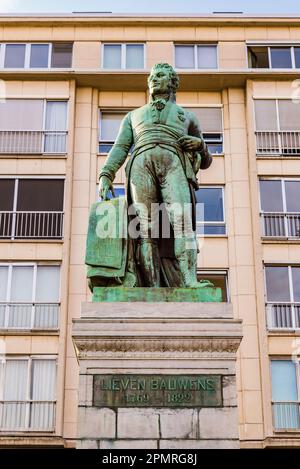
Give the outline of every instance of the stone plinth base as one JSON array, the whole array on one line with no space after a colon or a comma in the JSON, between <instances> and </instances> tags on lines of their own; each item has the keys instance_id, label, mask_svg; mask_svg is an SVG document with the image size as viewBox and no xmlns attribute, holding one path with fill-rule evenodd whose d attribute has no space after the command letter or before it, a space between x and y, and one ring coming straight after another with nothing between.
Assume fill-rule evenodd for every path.
<instances>
[{"instance_id":1,"label":"stone plinth base","mask_svg":"<svg viewBox=\"0 0 300 469\"><path fill-rule=\"evenodd\" d=\"M162 287L158 288L136 287L132 288L126 287L94 287L93 292L93 302L147 302L145 303L161 302L222 302L222 295L221 288L218 288L205 286L200 288L167 288Z\"/></svg>"},{"instance_id":2,"label":"stone plinth base","mask_svg":"<svg viewBox=\"0 0 300 469\"><path fill-rule=\"evenodd\" d=\"M235 368L236 352L242 337L240 321L233 320L231 304L222 303L190 303L182 302L152 303L104 302L83 304L81 319L74 320L73 339L80 367L80 377L78 419L78 448L141 448L145 449L156 448L195 448L239 448L237 413Z\"/></svg>"}]
</instances>

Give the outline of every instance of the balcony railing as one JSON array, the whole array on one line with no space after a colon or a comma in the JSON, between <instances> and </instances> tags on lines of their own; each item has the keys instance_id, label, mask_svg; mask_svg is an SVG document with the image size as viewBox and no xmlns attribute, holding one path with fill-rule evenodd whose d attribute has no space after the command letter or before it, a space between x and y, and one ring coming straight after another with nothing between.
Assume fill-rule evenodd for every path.
<instances>
[{"instance_id":1,"label":"balcony railing","mask_svg":"<svg viewBox=\"0 0 300 469\"><path fill-rule=\"evenodd\" d=\"M266 303L267 321L267 325L269 330L283 329L290 330L300 329L300 303L277 302L277 303Z\"/></svg>"},{"instance_id":2,"label":"balcony railing","mask_svg":"<svg viewBox=\"0 0 300 469\"><path fill-rule=\"evenodd\" d=\"M300 422L299 403L295 402L275 402L272 404L273 408L273 421L275 429L300 429Z\"/></svg>"},{"instance_id":3,"label":"balcony railing","mask_svg":"<svg viewBox=\"0 0 300 469\"><path fill-rule=\"evenodd\" d=\"M269 212L265 212L261 214L262 222L262 230L263 236L268 237L300 238L300 213L295 213Z\"/></svg>"},{"instance_id":4,"label":"balcony railing","mask_svg":"<svg viewBox=\"0 0 300 469\"><path fill-rule=\"evenodd\" d=\"M45 154L43 153L52 154L66 154L66 141L67 131L42 131L12 130L14 131L6 130L0 130L0 154Z\"/></svg>"},{"instance_id":5,"label":"balcony railing","mask_svg":"<svg viewBox=\"0 0 300 469\"><path fill-rule=\"evenodd\" d=\"M58 330L58 324L59 304L51 303L0 303L0 329L16 329L23 330L21 329L40 330L42 329L47 330Z\"/></svg>"},{"instance_id":6,"label":"balcony railing","mask_svg":"<svg viewBox=\"0 0 300 469\"><path fill-rule=\"evenodd\" d=\"M268 155L279 156L300 156L300 131L255 131L256 137L256 152L258 156Z\"/></svg>"},{"instance_id":7,"label":"balcony railing","mask_svg":"<svg viewBox=\"0 0 300 469\"><path fill-rule=\"evenodd\" d=\"M0 401L0 430L13 431L54 431L55 415L55 402L51 401Z\"/></svg>"},{"instance_id":8,"label":"balcony railing","mask_svg":"<svg viewBox=\"0 0 300 469\"><path fill-rule=\"evenodd\" d=\"M42 212L35 211L35 212L20 211L16 212L10 211L2 211L0 214L0 238L21 239L31 238L32 239L61 239L63 234L63 212L50 211Z\"/></svg>"}]
</instances>

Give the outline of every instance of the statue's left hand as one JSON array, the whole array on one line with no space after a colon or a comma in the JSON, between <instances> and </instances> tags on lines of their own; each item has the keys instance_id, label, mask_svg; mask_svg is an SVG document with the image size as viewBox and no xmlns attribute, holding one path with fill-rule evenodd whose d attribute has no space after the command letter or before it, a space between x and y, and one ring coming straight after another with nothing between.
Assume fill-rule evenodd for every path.
<instances>
[{"instance_id":1,"label":"statue's left hand","mask_svg":"<svg viewBox=\"0 0 300 469\"><path fill-rule=\"evenodd\" d=\"M197 151L201 150L203 144L201 139L197 137L186 135L178 139L178 143L181 145L184 150L191 151Z\"/></svg>"}]
</instances>

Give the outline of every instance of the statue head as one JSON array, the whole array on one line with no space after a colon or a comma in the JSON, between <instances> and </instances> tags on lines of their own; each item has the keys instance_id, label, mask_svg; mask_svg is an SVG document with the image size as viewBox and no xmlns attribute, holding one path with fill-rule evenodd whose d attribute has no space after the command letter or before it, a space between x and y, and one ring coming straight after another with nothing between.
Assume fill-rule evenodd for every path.
<instances>
[{"instance_id":1,"label":"statue head","mask_svg":"<svg viewBox=\"0 0 300 469\"><path fill-rule=\"evenodd\" d=\"M167 94L175 96L177 90L179 86L179 79L178 75L171 65L164 63L158 63L153 66L149 75L148 80L149 91L151 96L158 94Z\"/></svg>"}]
</instances>

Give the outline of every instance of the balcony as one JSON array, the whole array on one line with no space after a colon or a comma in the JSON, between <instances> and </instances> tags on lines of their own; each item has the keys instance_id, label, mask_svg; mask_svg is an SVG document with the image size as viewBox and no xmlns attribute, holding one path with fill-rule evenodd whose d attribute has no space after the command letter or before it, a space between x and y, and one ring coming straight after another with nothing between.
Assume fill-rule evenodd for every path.
<instances>
[{"instance_id":1,"label":"balcony","mask_svg":"<svg viewBox=\"0 0 300 469\"><path fill-rule=\"evenodd\" d=\"M55 413L55 402L51 401L0 401L0 430L5 431L54 431Z\"/></svg>"},{"instance_id":2,"label":"balcony","mask_svg":"<svg viewBox=\"0 0 300 469\"><path fill-rule=\"evenodd\" d=\"M51 303L0 303L0 329L34 330L58 330L58 322L59 304Z\"/></svg>"},{"instance_id":3,"label":"balcony","mask_svg":"<svg viewBox=\"0 0 300 469\"><path fill-rule=\"evenodd\" d=\"M263 237L284 238L289 238L300 239L300 212L291 213L273 212L265 212L261 214L262 228Z\"/></svg>"},{"instance_id":4,"label":"balcony","mask_svg":"<svg viewBox=\"0 0 300 469\"><path fill-rule=\"evenodd\" d=\"M273 410L273 421L275 429L279 430L292 429L296 430L300 428L300 423L299 402L275 402L272 404Z\"/></svg>"},{"instance_id":5,"label":"balcony","mask_svg":"<svg viewBox=\"0 0 300 469\"><path fill-rule=\"evenodd\" d=\"M0 239L62 239L63 233L63 219L64 213L60 211L47 211L40 212L36 211L32 212L16 211L2 211L0 214Z\"/></svg>"},{"instance_id":6,"label":"balcony","mask_svg":"<svg viewBox=\"0 0 300 469\"><path fill-rule=\"evenodd\" d=\"M257 156L294 157L300 157L300 131L255 131L256 139L256 152Z\"/></svg>"},{"instance_id":7,"label":"balcony","mask_svg":"<svg viewBox=\"0 0 300 469\"><path fill-rule=\"evenodd\" d=\"M300 328L300 303L277 302L277 303L266 303L267 320L267 324L268 330L288 330L293 331Z\"/></svg>"},{"instance_id":8,"label":"balcony","mask_svg":"<svg viewBox=\"0 0 300 469\"><path fill-rule=\"evenodd\" d=\"M0 130L0 154L60 154L66 154L66 143L67 131L28 131L24 130L16 131Z\"/></svg>"}]
</instances>

